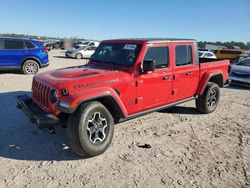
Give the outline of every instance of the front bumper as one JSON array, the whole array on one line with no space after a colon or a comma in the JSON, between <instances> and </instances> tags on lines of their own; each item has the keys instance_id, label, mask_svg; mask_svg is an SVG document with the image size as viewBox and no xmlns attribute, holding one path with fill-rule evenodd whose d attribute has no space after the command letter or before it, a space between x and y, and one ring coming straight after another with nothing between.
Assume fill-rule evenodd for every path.
<instances>
[{"instance_id":1,"label":"front bumper","mask_svg":"<svg viewBox=\"0 0 250 188\"><path fill-rule=\"evenodd\" d=\"M48 128L58 124L60 123L60 119L52 114L47 113L42 110L36 105L33 102L31 98L27 95L16 96L17 108L19 109L29 118L30 122L36 124L40 129L44 128Z\"/></svg>"},{"instance_id":2,"label":"front bumper","mask_svg":"<svg viewBox=\"0 0 250 188\"><path fill-rule=\"evenodd\" d=\"M72 53L65 53L65 56L68 57L74 57L74 54Z\"/></svg>"},{"instance_id":3,"label":"front bumper","mask_svg":"<svg viewBox=\"0 0 250 188\"><path fill-rule=\"evenodd\" d=\"M229 78L231 82L231 84L242 86L245 86L250 87L250 78L245 78L233 76L229 76Z\"/></svg>"}]
</instances>

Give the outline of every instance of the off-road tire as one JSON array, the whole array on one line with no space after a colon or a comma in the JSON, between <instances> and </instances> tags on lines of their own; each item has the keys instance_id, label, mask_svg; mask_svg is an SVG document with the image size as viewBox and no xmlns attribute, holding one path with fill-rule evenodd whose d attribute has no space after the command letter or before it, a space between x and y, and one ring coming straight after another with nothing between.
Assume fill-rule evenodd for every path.
<instances>
[{"instance_id":1,"label":"off-road tire","mask_svg":"<svg viewBox=\"0 0 250 188\"><path fill-rule=\"evenodd\" d=\"M32 60L26 60L23 64L21 68L22 69L22 73L26 75L30 75L35 74L39 71L39 65L36 61Z\"/></svg>"},{"instance_id":2,"label":"off-road tire","mask_svg":"<svg viewBox=\"0 0 250 188\"><path fill-rule=\"evenodd\" d=\"M102 103L95 101L91 101L93 102L88 102L81 105L77 111L69 116L67 122L66 129L66 133L68 140L70 148L76 153L82 156L88 157L92 157L98 155L99 155L106 151L112 141L114 129L114 121L112 116L105 106L101 104ZM99 113L106 121L107 126L104 130L106 131L106 136L101 143L93 143L90 137L90 131L91 130L87 129L90 123L89 122L93 120L90 120L95 118L95 114Z\"/></svg>"},{"instance_id":3,"label":"off-road tire","mask_svg":"<svg viewBox=\"0 0 250 188\"><path fill-rule=\"evenodd\" d=\"M219 102L220 96L220 91L219 86L215 83L209 82L206 87L202 95L197 98L196 101L196 109L200 112L204 114L207 114L213 112L217 107ZM213 96L214 94L215 98ZM211 101L212 99L212 103ZM212 104L214 105L211 105Z\"/></svg>"}]
</instances>

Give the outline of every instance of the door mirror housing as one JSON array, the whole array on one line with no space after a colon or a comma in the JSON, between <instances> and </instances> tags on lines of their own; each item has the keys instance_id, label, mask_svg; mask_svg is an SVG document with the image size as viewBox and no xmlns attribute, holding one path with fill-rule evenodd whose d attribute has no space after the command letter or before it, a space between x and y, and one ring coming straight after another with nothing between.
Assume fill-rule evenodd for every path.
<instances>
[{"instance_id":1,"label":"door mirror housing","mask_svg":"<svg viewBox=\"0 0 250 188\"><path fill-rule=\"evenodd\" d=\"M150 59L148 60L144 60L143 62L142 69L144 73L150 72L155 70L155 60Z\"/></svg>"}]
</instances>

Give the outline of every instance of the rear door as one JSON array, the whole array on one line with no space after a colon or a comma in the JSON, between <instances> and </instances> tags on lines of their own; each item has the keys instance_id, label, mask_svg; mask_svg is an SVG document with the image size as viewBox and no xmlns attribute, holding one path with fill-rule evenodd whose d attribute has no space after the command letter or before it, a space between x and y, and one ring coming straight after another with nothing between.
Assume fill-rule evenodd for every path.
<instances>
[{"instance_id":1,"label":"rear door","mask_svg":"<svg viewBox=\"0 0 250 188\"><path fill-rule=\"evenodd\" d=\"M136 83L137 89L137 100L138 106L140 111L147 110L155 107L162 106L172 101L172 97L171 93L172 89L172 69L169 58L169 45L155 45L148 47L147 51L144 57L144 60L155 60L156 65L155 71L150 72L146 73L142 73L137 79Z\"/></svg>"},{"instance_id":2,"label":"rear door","mask_svg":"<svg viewBox=\"0 0 250 188\"><path fill-rule=\"evenodd\" d=\"M175 53L175 57L173 69L174 80L173 83L173 101L177 101L194 96L198 86L199 74L199 66L200 65L196 64L195 57L196 54L193 53L195 49L195 47L193 43L188 43L190 44L184 43L176 43L175 45L174 43Z\"/></svg>"},{"instance_id":3,"label":"rear door","mask_svg":"<svg viewBox=\"0 0 250 188\"><path fill-rule=\"evenodd\" d=\"M5 49L4 56L5 65L8 66L19 67L21 64L21 62L25 57L28 52L24 48L24 42L20 40L11 40L5 39L4 41L5 45Z\"/></svg>"},{"instance_id":4,"label":"rear door","mask_svg":"<svg viewBox=\"0 0 250 188\"><path fill-rule=\"evenodd\" d=\"M6 57L4 53L5 52L4 47L4 40L0 39L0 67L6 66L5 61L7 60L5 59Z\"/></svg>"}]
</instances>

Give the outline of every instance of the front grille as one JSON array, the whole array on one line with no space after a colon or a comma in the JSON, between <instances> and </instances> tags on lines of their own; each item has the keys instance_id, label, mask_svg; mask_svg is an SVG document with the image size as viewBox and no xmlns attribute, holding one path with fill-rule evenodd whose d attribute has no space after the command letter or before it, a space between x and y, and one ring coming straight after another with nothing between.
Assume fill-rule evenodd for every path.
<instances>
[{"instance_id":1,"label":"front grille","mask_svg":"<svg viewBox=\"0 0 250 188\"><path fill-rule=\"evenodd\" d=\"M233 84L237 84L238 85L250 87L250 83L244 82L243 81L231 80L232 85Z\"/></svg>"},{"instance_id":2,"label":"front grille","mask_svg":"<svg viewBox=\"0 0 250 188\"><path fill-rule=\"evenodd\" d=\"M49 110L49 93L51 89L51 88L44 84L34 79L32 85L32 96L33 102L43 109L44 110L48 112Z\"/></svg>"}]
</instances>

